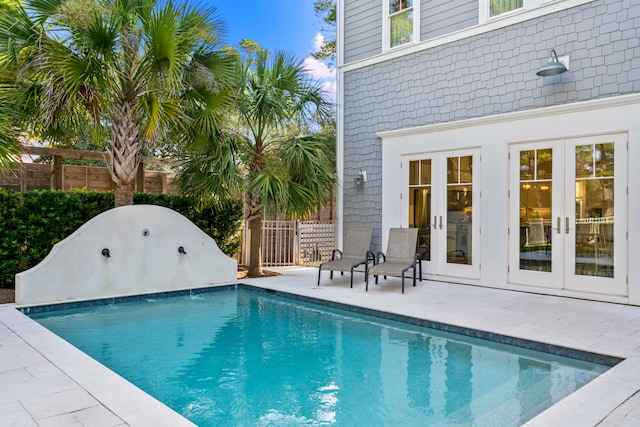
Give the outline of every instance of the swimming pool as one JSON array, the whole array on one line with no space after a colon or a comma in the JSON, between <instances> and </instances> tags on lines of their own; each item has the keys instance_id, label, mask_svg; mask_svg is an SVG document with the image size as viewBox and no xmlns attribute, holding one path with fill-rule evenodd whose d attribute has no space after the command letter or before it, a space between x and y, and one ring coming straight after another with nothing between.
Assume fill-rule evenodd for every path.
<instances>
[{"instance_id":1,"label":"swimming pool","mask_svg":"<svg viewBox=\"0 0 640 427\"><path fill-rule=\"evenodd\" d=\"M35 314L31 317L199 425L461 425L519 425L605 371L607 366L561 357L360 314L356 314L244 289L162 298Z\"/></svg>"}]
</instances>

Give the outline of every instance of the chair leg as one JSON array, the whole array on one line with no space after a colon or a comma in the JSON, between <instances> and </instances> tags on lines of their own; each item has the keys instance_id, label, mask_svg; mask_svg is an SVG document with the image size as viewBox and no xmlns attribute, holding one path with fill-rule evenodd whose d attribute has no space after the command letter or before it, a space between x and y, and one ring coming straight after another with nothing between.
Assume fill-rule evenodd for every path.
<instances>
[{"instance_id":1,"label":"chair leg","mask_svg":"<svg viewBox=\"0 0 640 427\"><path fill-rule=\"evenodd\" d=\"M412 270L413 270L413 285L415 288L416 284L416 269L415 264Z\"/></svg>"},{"instance_id":2,"label":"chair leg","mask_svg":"<svg viewBox=\"0 0 640 427\"><path fill-rule=\"evenodd\" d=\"M365 273L365 291L368 292L368 285L369 275L367 270Z\"/></svg>"},{"instance_id":3,"label":"chair leg","mask_svg":"<svg viewBox=\"0 0 640 427\"><path fill-rule=\"evenodd\" d=\"M320 284L321 268L322 266L320 265L318 269L318 277L317 286L321 285Z\"/></svg>"},{"instance_id":4,"label":"chair leg","mask_svg":"<svg viewBox=\"0 0 640 427\"><path fill-rule=\"evenodd\" d=\"M350 286L350 288L353 288L353 273L354 267L352 267L351 270Z\"/></svg>"}]
</instances>

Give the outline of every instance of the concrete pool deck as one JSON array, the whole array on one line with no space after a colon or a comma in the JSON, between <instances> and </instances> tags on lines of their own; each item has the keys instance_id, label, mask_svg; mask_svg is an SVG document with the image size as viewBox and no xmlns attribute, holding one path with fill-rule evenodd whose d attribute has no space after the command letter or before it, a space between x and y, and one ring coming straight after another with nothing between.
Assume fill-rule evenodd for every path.
<instances>
[{"instance_id":1,"label":"concrete pool deck","mask_svg":"<svg viewBox=\"0 0 640 427\"><path fill-rule=\"evenodd\" d=\"M349 275L337 275L331 281L327 272L323 273L320 287L316 286L317 268L275 268L283 275L257 279L243 279L239 282L305 296L394 313L596 353L625 358L621 363L529 422L526 426L640 426L640 307L622 305L430 281L418 282L417 287L406 286L405 294L401 295L399 279L380 280L380 285L371 285L369 292L365 292L362 274L356 273L353 290L349 288ZM194 425L19 312L14 304L0 305L0 426L185 426Z\"/></svg>"}]
</instances>

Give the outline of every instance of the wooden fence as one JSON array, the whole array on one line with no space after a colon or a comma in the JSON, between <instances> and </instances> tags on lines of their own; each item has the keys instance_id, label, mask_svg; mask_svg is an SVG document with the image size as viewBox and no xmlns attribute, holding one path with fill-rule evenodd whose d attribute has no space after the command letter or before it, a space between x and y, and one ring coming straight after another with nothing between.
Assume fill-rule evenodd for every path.
<instances>
[{"instance_id":1,"label":"wooden fence","mask_svg":"<svg viewBox=\"0 0 640 427\"><path fill-rule=\"evenodd\" d=\"M46 190L53 189L67 191L74 188L92 191L111 191L115 188L107 167L63 165L63 159L97 160L107 162L108 158L107 153L90 151L36 147L23 147L26 154L52 157L52 163L24 163L8 175L0 176L0 188L24 192L28 190ZM267 267L272 266L304 265L314 266L331 258L331 250L335 248L335 207L333 197L330 202L309 217L317 220L295 221L265 220L262 227L263 237L263 265ZM154 193L176 194L179 190L174 183L175 173L144 170L144 164L173 166L171 161L143 156L135 184L135 191ZM242 249L238 257L239 264L248 265L249 231L245 225Z\"/></svg>"},{"instance_id":2,"label":"wooden fence","mask_svg":"<svg viewBox=\"0 0 640 427\"><path fill-rule=\"evenodd\" d=\"M67 191L74 188L92 191L111 191L116 189L107 167L67 165L62 163L64 158L88 160L107 161L108 157L107 153L90 151L36 147L23 147L26 154L52 157L52 162L48 164L42 163L23 163L13 171L0 177L0 188L24 192L30 190L46 190L53 189ZM148 157L143 157L135 183L135 191L154 193L176 194L178 190L174 183L175 173L144 170L144 164L171 165L170 161Z\"/></svg>"}]
</instances>

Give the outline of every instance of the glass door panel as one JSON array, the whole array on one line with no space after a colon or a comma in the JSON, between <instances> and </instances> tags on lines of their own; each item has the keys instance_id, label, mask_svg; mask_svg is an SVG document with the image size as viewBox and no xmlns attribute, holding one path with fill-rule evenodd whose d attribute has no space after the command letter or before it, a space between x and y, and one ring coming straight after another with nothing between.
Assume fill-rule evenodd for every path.
<instances>
[{"instance_id":1,"label":"glass door panel","mask_svg":"<svg viewBox=\"0 0 640 427\"><path fill-rule=\"evenodd\" d=\"M472 216L473 204L472 193L473 185L472 178L473 174L472 167L473 163L472 156L464 156L460 157L447 157L447 244L446 262L457 264L472 264Z\"/></svg>"},{"instance_id":2,"label":"glass door panel","mask_svg":"<svg viewBox=\"0 0 640 427\"><path fill-rule=\"evenodd\" d=\"M511 172L510 185L509 242L509 282L514 283L553 288L561 288L563 284L563 259L562 242L563 236L559 227L563 213L563 176L564 150L562 141L539 142L513 145L510 152L510 168Z\"/></svg>"},{"instance_id":3,"label":"glass door panel","mask_svg":"<svg viewBox=\"0 0 640 427\"><path fill-rule=\"evenodd\" d=\"M418 228L418 238L416 251L419 253L424 261L431 261L431 194L432 196L431 184L432 174L431 159L409 161L409 228Z\"/></svg>"},{"instance_id":4,"label":"glass door panel","mask_svg":"<svg viewBox=\"0 0 640 427\"><path fill-rule=\"evenodd\" d=\"M512 145L510 153L509 275L510 283L619 295L627 295L626 251L627 195L626 134L607 135Z\"/></svg>"},{"instance_id":5,"label":"glass door panel","mask_svg":"<svg viewBox=\"0 0 640 427\"><path fill-rule=\"evenodd\" d=\"M551 231L553 214L552 209L552 191L553 187L552 176L552 148L524 150L520 152L519 208L519 269L525 270L552 272L552 250Z\"/></svg>"},{"instance_id":6,"label":"glass door panel","mask_svg":"<svg viewBox=\"0 0 640 427\"><path fill-rule=\"evenodd\" d=\"M614 198L614 171L614 143L609 143L599 144L579 145L575 147L576 172L575 185L576 199L575 250L575 274L587 276L614 277L615 271L613 238L615 229Z\"/></svg>"},{"instance_id":7,"label":"glass door panel","mask_svg":"<svg viewBox=\"0 0 640 427\"><path fill-rule=\"evenodd\" d=\"M472 222L473 215L478 215L478 195L473 190L477 185L477 169L479 149L454 151L405 156L403 160L403 187L408 190L408 197L403 197L403 214L407 220L407 226L419 228L416 252L421 254L423 262L423 273L429 275L439 275L464 278L479 278L480 272L478 250L479 240L477 236L479 232L479 224Z\"/></svg>"}]
</instances>

